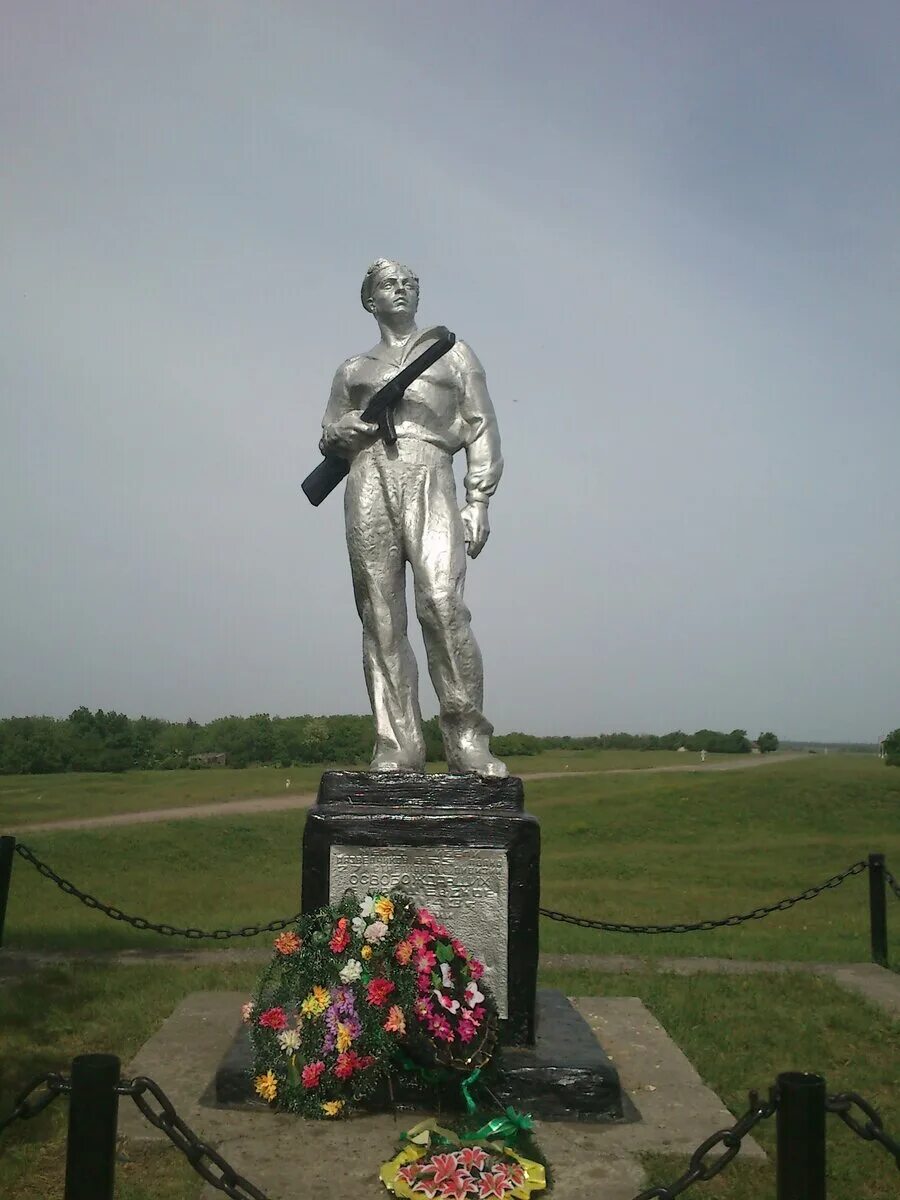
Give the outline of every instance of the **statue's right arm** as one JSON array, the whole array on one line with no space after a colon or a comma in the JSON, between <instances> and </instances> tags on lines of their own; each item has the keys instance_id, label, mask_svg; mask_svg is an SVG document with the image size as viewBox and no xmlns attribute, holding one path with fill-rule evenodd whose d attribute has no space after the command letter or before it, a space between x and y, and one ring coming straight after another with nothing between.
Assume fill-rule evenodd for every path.
<instances>
[{"instance_id":1,"label":"statue's right arm","mask_svg":"<svg viewBox=\"0 0 900 1200\"><path fill-rule=\"evenodd\" d=\"M351 459L375 438L378 432L377 426L362 420L358 410L353 410L349 390L349 383L353 359L341 365L335 375L328 403L322 422L322 435L319 448L324 455L334 455Z\"/></svg>"}]
</instances>

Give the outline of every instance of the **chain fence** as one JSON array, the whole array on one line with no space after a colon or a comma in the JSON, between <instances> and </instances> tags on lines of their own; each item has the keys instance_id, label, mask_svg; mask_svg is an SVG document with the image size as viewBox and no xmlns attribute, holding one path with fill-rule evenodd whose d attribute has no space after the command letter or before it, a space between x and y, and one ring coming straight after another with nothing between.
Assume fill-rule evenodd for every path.
<instances>
[{"instance_id":1,"label":"chain fence","mask_svg":"<svg viewBox=\"0 0 900 1200\"><path fill-rule=\"evenodd\" d=\"M813 899L828 890L839 887L847 878L860 874L867 869L867 861L860 860L821 884L767 906L760 906L746 913L688 923L641 925L606 921L578 916L547 908L539 908L540 915L551 920L606 932L641 934L662 934L696 932L740 925L748 921L761 919L775 912L788 910L802 901ZM142 917L130 915L82 890L70 881L63 878L23 843L17 843L14 851L65 893L114 920L124 922L139 930L147 930L172 937L182 937L193 940L209 939L219 941L239 937L252 937L262 933L279 932L298 920L302 913L259 925L245 926L237 930L218 929L209 932L194 927L180 928L164 922L158 923ZM900 885L886 869L885 876L899 899Z\"/></svg>"},{"instance_id":2,"label":"chain fence","mask_svg":"<svg viewBox=\"0 0 900 1200\"><path fill-rule=\"evenodd\" d=\"M238 1173L215 1149L201 1139L179 1116L171 1101L159 1085L150 1078L140 1076L128 1081L123 1081L117 1088L118 1094L130 1097L147 1121L160 1130L185 1157L193 1169L208 1183L234 1200L269 1200L264 1192ZM157 1103L156 1109L152 1106L148 1096Z\"/></svg>"},{"instance_id":3,"label":"chain fence","mask_svg":"<svg viewBox=\"0 0 900 1200\"><path fill-rule=\"evenodd\" d=\"M688 1167L684 1173L668 1185L652 1187L635 1196L633 1200L673 1200L696 1182L707 1182L716 1176L730 1164L740 1151L743 1139L762 1121L771 1117L777 1111L777 1097L773 1087L768 1101L761 1104L757 1093L750 1092L749 1109L731 1128L715 1132L698 1146L690 1158ZM714 1158L707 1162L707 1156L720 1145L725 1148Z\"/></svg>"},{"instance_id":4,"label":"chain fence","mask_svg":"<svg viewBox=\"0 0 900 1200\"><path fill-rule=\"evenodd\" d=\"M809 888L795 896L789 897L771 905L758 907L747 913L732 915L724 918L690 923L636 925L601 921L572 915L545 908L538 909L541 915L550 919L586 928L618 933L653 934L685 933L739 925L749 921L761 919L776 911L786 911L801 901L813 899L827 890L837 888L848 878L859 874L867 869L867 861L859 860L842 872L833 876L820 885Z\"/></svg>"},{"instance_id":5,"label":"chain fence","mask_svg":"<svg viewBox=\"0 0 900 1200\"><path fill-rule=\"evenodd\" d=\"M115 1084L115 1093L131 1098L147 1121L164 1134L206 1183L235 1200L269 1200L264 1192L236 1171L221 1154L197 1135L178 1114L171 1100L155 1081L144 1075ZM779 1087L782 1077L770 1088L767 1101L761 1101L757 1091L749 1092L749 1108L731 1127L716 1131L698 1145L690 1157L688 1167L677 1179L666 1185L657 1185L640 1192L632 1200L674 1200L696 1183L709 1181L722 1172L739 1154L744 1140L760 1123L772 1117L778 1111L780 1100ZM872 1104L856 1092L844 1092L824 1099L825 1112L836 1114L861 1140L878 1143L893 1157L900 1170L900 1142L886 1132L880 1115ZM0 1122L0 1133L17 1120L28 1120L42 1112L61 1095L71 1093L71 1081L60 1074L49 1073L32 1081L15 1100L12 1112ZM778 1155L785 1151L779 1130ZM801 1130L802 1141L807 1131L804 1125ZM814 1076L823 1087L824 1080ZM862 1119L853 1113L858 1109ZM824 1142L821 1149L824 1164ZM721 1146L720 1152L710 1157Z\"/></svg>"},{"instance_id":6,"label":"chain fence","mask_svg":"<svg viewBox=\"0 0 900 1200\"><path fill-rule=\"evenodd\" d=\"M101 901L60 876L50 867L39 859L30 848L22 843L16 843L15 852L37 869L42 876L50 880L65 893L74 897L89 908L96 910L114 920L124 922L139 930L147 930L171 937L182 937L194 940L208 939L215 940L225 940L237 937L252 937L258 934L281 931L298 920L301 914L297 913L291 917L275 920L263 925L245 926L238 930L220 929L208 932L197 928L179 928L166 923L155 923L144 918L127 914L118 908Z\"/></svg>"},{"instance_id":7,"label":"chain fence","mask_svg":"<svg viewBox=\"0 0 900 1200\"><path fill-rule=\"evenodd\" d=\"M48 1073L35 1079L15 1098L12 1111L4 1118L0 1120L0 1133L17 1120L30 1120L42 1112L62 1094L68 1093L70 1086L68 1080L56 1073Z\"/></svg>"},{"instance_id":8,"label":"chain fence","mask_svg":"<svg viewBox=\"0 0 900 1200\"><path fill-rule=\"evenodd\" d=\"M896 899L900 900L900 884L896 878L887 867L884 867L884 876Z\"/></svg>"}]
</instances>

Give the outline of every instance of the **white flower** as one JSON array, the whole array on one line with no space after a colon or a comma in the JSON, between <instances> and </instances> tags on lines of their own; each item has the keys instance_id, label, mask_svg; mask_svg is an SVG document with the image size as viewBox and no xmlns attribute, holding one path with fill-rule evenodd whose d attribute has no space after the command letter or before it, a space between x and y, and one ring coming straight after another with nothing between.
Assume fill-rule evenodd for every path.
<instances>
[{"instance_id":1,"label":"white flower","mask_svg":"<svg viewBox=\"0 0 900 1200\"><path fill-rule=\"evenodd\" d=\"M250 1023L252 1019L253 1009L254 1008L252 1000L244 1004L241 1009L241 1018L244 1023Z\"/></svg>"},{"instance_id":2,"label":"white flower","mask_svg":"<svg viewBox=\"0 0 900 1200\"><path fill-rule=\"evenodd\" d=\"M353 931L356 936L362 936L366 925L366 920L360 916L356 916L352 918L351 924Z\"/></svg>"},{"instance_id":3,"label":"white flower","mask_svg":"<svg viewBox=\"0 0 900 1200\"><path fill-rule=\"evenodd\" d=\"M374 905L375 901L373 895L366 895L363 899L360 906L360 912L363 917L371 917L374 911Z\"/></svg>"},{"instance_id":4,"label":"white flower","mask_svg":"<svg viewBox=\"0 0 900 1200\"><path fill-rule=\"evenodd\" d=\"M348 984L356 981L360 978L362 970L362 965L358 960L350 959L338 974L343 983Z\"/></svg>"},{"instance_id":5,"label":"white flower","mask_svg":"<svg viewBox=\"0 0 900 1200\"><path fill-rule=\"evenodd\" d=\"M454 987L450 965L447 963L440 963L440 969L443 987L453 989Z\"/></svg>"},{"instance_id":6,"label":"white flower","mask_svg":"<svg viewBox=\"0 0 900 1200\"><path fill-rule=\"evenodd\" d=\"M435 990L433 993L439 1004L446 1010L454 1014L459 1011L460 1007L459 1001L450 997L439 991Z\"/></svg>"},{"instance_id":7,"label":"white flower","mask_svg":"<svg viewBox=\"0 0 900 1200\"><path fill-rule=\"evenodd\" d=\"M280 1032L277 1036L277 1040L282 1050L286 1053L290 1053L299 1049L301 1044L301 1039L300 1032L294 1028Z\"/></svg>"},{"instance_id":8,"label":"white flower","mask_svg":"<svg viewBox=\"0 0 900 1200\"><path fill-rule=\"evenodd\" d=\"M364 934L365 940L370 943L377 943L382 941L388 932L388 926L380 920L377 920L366 927Z\"/></svg>"},{"instance_id":9,"label":"white flower","mask_svg":"<svg viewBox=\"0 0 900 1200\"><path fill-rule=\"evenodd\" d=\"M472 981L467 984L465 991L465 996L468 1007L473 1008L484 1000L484 994L479 991L477 982Z\"/></svg>"}]
</instances>

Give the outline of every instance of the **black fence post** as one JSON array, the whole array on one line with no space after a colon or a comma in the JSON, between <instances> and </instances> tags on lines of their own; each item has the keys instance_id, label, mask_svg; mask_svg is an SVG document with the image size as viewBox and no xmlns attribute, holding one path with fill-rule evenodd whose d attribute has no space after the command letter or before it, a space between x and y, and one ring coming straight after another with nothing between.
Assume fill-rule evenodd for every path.
<instances>
[{"instance_id":1,"label":"black fence post","mask_svg":"<svg viewBox=\"0 0 900 1200\"><path fill-rule=\"evenodd\" d=\"M872 853L868 855L870 920L871 956L874 962L886 968L888 962L885 857L882 853Z\"/></svg>"},{"instance_id":2,"label":"black fence post","mask_svg":"<svg viewBox=\"0 0 900 1200\"><path fill-rule=\"evenodd\" d=\"M826 1200L825 1181L825 1165L826 1153L825 1136L826 1094L824 1077L815 1074L799 1072L786 1072L777 1077L777 1200Z\"/></svg>"},{"instance_id":3,"label":"black fence post","mask_svg":"<svg viewBox=\"0 0 900 1200\"><path fill-rule=\"evenodd\" d=\"M10 835L0 836L0 947L2 947L6 912L13 865L16 841L15 837Z\"/></svg>"},{"instance_id":4,"label":"black fence post","mask_svg":"<svg viewBox=\"0 0 900 1200\"><path fill-rule=\"evenodd\" d=\"M64 1200L113 1200L118 1106L117 1086L120 1079L120 1060L116 1056L104 1054L89 1054L76 1057L72 1062L71 1085Z\"/></svg>"}]
</instances>

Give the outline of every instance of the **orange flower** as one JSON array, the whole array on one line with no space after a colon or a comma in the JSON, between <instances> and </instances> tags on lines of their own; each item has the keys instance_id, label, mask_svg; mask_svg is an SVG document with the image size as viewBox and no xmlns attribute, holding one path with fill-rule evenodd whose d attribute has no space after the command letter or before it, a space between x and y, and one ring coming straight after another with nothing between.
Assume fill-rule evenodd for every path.
<instances>
[{"instance_id":1,"label":"orange flower","mask_svg":"<svg viewBox=\"0 0 900 1200\"><path fill-rule=\"evenodd\" d=\"M400 941L395 949L395 957L398 963L404 966L408 964L413 954L413 948L411 943L407 940Z\"/></svg>"},{"instance_id":2,"label":"orange flower","mask_svg":"<svg viewBox=\"0 0 900 1200\"><path fill-rule=\"evenodd\" d=\"M277 1095L277 1079L273 1072L269 1071L255 1078L254 1084L256 1092L264 1099L268 1101L274 1100Z\"/></svg>"},{"instance_id":3,"label":"orange flower","mask_svg":"<svg viewBox=\"0 0 900 1200\"><path fill-rule=\"evenodd\" d=\"M403 1035L406 1030L406 1025L404 1015L400 1006L395 1005L390 1007L388 1018L382 1027L387 1031Z\"/></svg>"},{"instance_id":4,"label":"orange flower","mask_svg":"<svg viewBox=\"0 0 900 1200\"><path fill-rule=\"evenodd\" d=\"M393 918L395 909L392 900L388 897L384 896L378 898L374 904L374 911L383 922L388 923Z\"/></svg>"},{"instance_id":5,"label":"orange flower","mask_svg":"<svg viewBox=\"0 0 900 1200\"><path fill-rule=\"evenodd\" d=\"M286 956L297 952L301 948L302 942L298 935L292 931L284 931L274 940L274 947L277 952Z\"/></svg>"}]
</instances>

